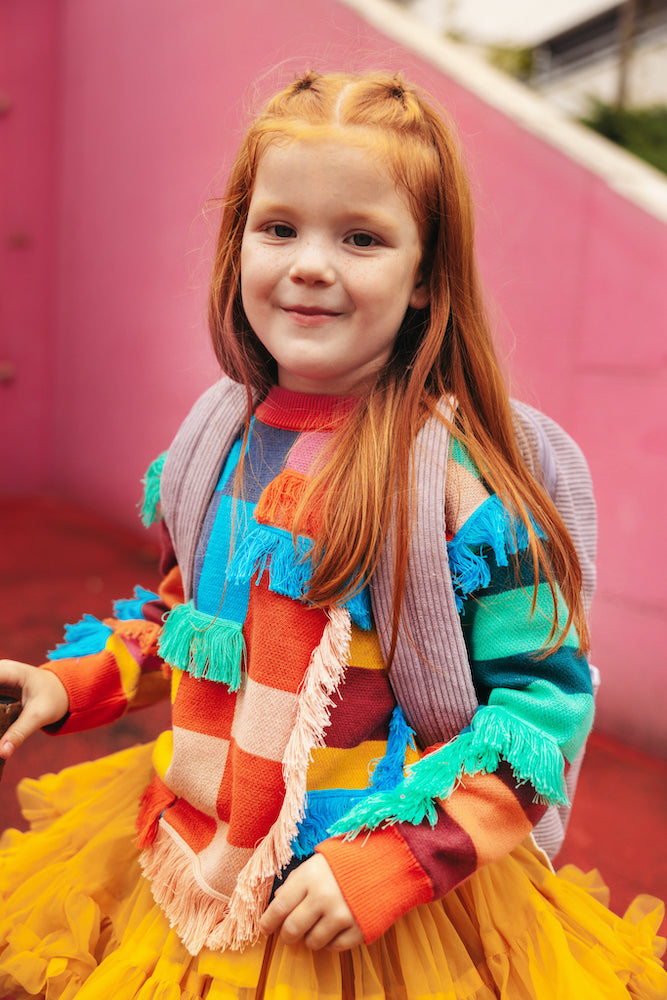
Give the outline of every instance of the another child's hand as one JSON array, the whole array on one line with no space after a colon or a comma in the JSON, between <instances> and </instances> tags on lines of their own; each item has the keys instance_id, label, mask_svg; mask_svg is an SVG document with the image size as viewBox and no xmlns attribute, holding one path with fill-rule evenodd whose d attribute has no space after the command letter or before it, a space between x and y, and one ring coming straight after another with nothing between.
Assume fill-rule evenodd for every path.
<instances>
[{"instance_id":1,"label":"another child's hand","mask_svg":"<svg viewBox=\"0 0 667 1000\"><path fill-rule=\"evenodd\" d=\"M327 862L322 855L315 854L292 872L277 892L260 921L260 930L267 935L280 932L281 940L287 944L294 944L302 940L305 946L315 951L324 948L334 951L343 951L363 943L363 936Z\"/></svg>"},{"instance_id":2,"label":"another child's hand","mask_svg":"<svg viewBox=\"0 0 667 1000\"><path fill-rule=\"evenodd\" d=\"M35 667L14 660L0 660L0 684L16 688L21 690L22 712L0 740L0 757L7 760L21 744L33 733L42 727L59 721L69 711L69 699L64 685L52 671Z\"/></svg>"}]
</instances>

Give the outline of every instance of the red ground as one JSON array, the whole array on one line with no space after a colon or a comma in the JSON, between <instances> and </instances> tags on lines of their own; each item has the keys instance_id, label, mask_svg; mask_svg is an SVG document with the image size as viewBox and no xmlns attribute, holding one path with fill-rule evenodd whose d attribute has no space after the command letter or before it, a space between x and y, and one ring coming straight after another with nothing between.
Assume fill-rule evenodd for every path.
<instances>
[{"instance_id":1,"label":"red ground","mask_svg":"<svg viewBox=\"0 0 667 1000\"><path fill-rule=\"evenodd\" d=\"M51 497L0 497L0 655L37 663L62 637L62 624L77 621L84 611L105 618L113 598L130 597L136 583L152 589L157 584L155 545L96 516ZM597 867L611 889L611 907L621 913L637 893L650 893L667 900L667 853L664 846L667 829L667 762L648 757L603 735L594 732L584 763L571 824L557 864L573 863L585 870ZM13 791L21 777L38 775L153 738L166 725L166 706L132 715L108 728L58 739L37 733L6 766L0 788L0 827L24 826Z\"/></svg>"}]
</instances>

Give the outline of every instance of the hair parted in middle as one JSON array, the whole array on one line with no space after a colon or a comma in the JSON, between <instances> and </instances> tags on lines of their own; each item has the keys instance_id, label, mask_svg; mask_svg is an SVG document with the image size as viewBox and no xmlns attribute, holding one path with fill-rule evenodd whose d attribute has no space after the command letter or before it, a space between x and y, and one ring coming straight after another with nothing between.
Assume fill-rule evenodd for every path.
<instances>
[{"instance_id":1,"label":"hair parted in middle","mask_svg":"<svg viewBox=\"0 0 667 1000\"><path fill-rule=\"evenodd\" d=\"M363 146L393 178L415 219L422 245L421 274L430 294L427 308L408 308L390 357L335 437L325 462L299 506L296 525L316 499L320 515L312 556L314 569L306 599L321 607L336 603L360 588L372 576L391 516L395 524L393 655L404 592L410 531L411 454L415 436L444 395L456 401L455 419L450 431L464 444L489 487L527 526L536 582L541 568L554 595L554 635L558 626L554 584L559 583L569 612L562 636L573 621L585 650L588 634L581 595L581 574L573 544L551 499L527 471L515 438L508 392L493 345L476 263L473 198L455 130L420 92L396 73L374 72L358 74L308 72L275 95L248 129L231 171L224 199L209 298L209 323L215 352L224 372L247 388L249 417L253 399L261 398L277 380L277 365L250 327L241 302L241 245L259 161L269 144L332 139ZM548 541L549 556L534 530L531 517L539 523Z\"/></svg>"}]
</instances>

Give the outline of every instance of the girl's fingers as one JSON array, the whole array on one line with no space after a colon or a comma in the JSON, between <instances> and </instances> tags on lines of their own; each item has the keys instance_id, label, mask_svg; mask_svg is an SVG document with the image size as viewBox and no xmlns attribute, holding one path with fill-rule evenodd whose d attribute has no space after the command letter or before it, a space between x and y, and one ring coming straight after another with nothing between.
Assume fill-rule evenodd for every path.
<instances>
[{"instance_id":1,"label":"girl's fingers","mask_svg":"<svg viewBox=\"0 0 667 1000\"><path fill-rule=\"evenodd\" d=\"M0 739L0 757L7 760L17 748L21 746L30 735L44 726L59 721L67 712L69 708L68 696L62 683L51 671L40 669L17 661L3 660L0 663L0 684L6 687L15 688L17 697L21 697L23 707L19 716Z\"/></svg>"}]
</instances>

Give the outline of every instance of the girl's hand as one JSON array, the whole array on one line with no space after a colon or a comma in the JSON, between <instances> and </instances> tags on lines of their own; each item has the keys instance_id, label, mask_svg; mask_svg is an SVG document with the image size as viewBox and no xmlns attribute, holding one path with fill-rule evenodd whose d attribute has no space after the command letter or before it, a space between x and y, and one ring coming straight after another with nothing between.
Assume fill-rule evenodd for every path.
<instances>
[{"instance_id":1,"label":"girl's hand","mask_svg":"<svg viewBox=\"0 0 667 1000\"><path fill-rule=\"evenodd\" d=\"M33 733L42 727L59 721L69 711L69 699L65 688L61 681L49 669L42 669L12 660L0 660L0 684L21 690L22 710L20 715L0 739L0 757L7 760L21 744Z\"/></svg>"},{"instance_id":2,"label":"girl's hand","mask_svg":"<svg viewBox=\"0 0 667 1000\"><path fill-rule=\"evenodd\" d=\"M290 945L302 940L305 946L315 951L324 948L334 951L343 951L363 943L363 936L327 862L322 855L315 854L291 873L275 895L260 921L260 930L267 935L279 932L282 941Z\"/></svg>"}]
</instances>

